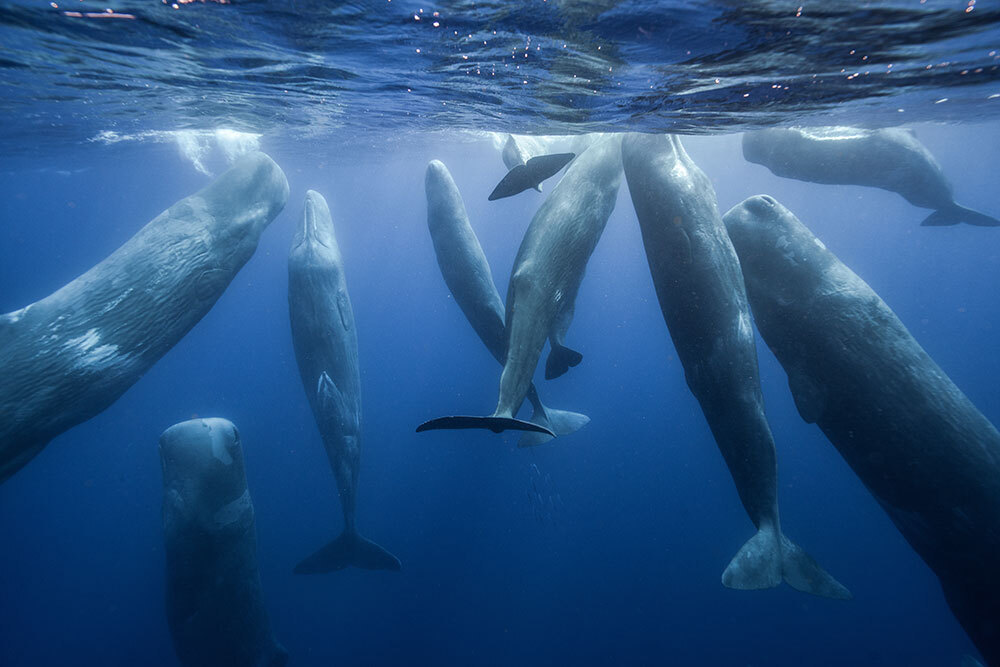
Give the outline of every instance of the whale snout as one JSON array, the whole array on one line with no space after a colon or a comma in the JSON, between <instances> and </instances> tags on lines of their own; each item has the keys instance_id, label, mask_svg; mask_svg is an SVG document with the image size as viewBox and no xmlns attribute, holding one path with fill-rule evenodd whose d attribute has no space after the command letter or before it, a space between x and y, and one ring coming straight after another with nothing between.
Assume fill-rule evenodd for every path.
<instances>
[{"instance_id":1,"label":"whale snout","mask_svg":"<svg viewBox=\"0 0 1000 667\"><path fill-rule=\"evenodd\" d=\"M332 227L332 221L326 200L317 191L309 190L306 195L302 219L293 239L292 250L304 246L320 245L331 249L335 247L336 243Z\"/></svg>"}]
</instances>

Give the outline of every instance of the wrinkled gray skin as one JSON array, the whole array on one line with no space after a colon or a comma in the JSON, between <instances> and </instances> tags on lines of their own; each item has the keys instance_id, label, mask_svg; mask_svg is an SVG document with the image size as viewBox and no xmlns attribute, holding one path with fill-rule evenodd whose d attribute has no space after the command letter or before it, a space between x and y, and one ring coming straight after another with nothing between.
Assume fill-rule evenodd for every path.
<instances>
[{"instance_id":1,"label":"wrinkled gray skin","mask_svg":"<svg viewBox=\"0 0 1000 667\"><path fill-rule=\"evenodd\" d=\"M743 155L748 161L765 166L778 176L824 184L857 185L875 187L898 193L915 206L936 210L924 220L923 225L948 225L960 222L984 226L1000 225L1000 221L955 204L952 186L931 153L908 129L894 128L871 130L847 127L817 127L813 128L776 128L743 134Z\"/></svg>"},{"instance_id":2,"label":"wrinkled gray skin","mask_svg":"<svg viewBox=\"0 0 1000 667\"><path fill-rule=\"evenodd\" d=\"M428 207L428 225L440 269L449 290L483 343L498 362L503 365L506 352L505 310L503 302L496 288L488 262L468 218L460 193L445 165L436 159L428 164L425 179L425 189ZM574 432L589 422L589 418L581 414L548 408L542 404L533 383L529 387L527 397L534 409L530 421L550 429L558 436ZM551 436L542 433L524 432L518 446L532 446L552 440Z\"/></svg>"},{"instance_id":3,"label":"wrinkled gray skin","mask_svg":"<svg viewBox=\"0 0 1000 667\"><path fill-rule=\"evenodd\" d=\"M750 197L723 217L742 265L750 303L759 331L788 374L790 389L802 418L818 425L889 515L906 539L938 576L951 609L991 666L1000 664L1000 528L1000 434L932 360L878 295L830 252L790 211L768 196Z\"/></svg>"},{"instance_id":4,"label":"wrinkled gray skin","mask_svg":"<svg viewBox=\"0 0 1000 667\"><path fill-rule=\"evenodd\" d=\"M247 487L241 445L236 427L226 419L192 419L172 426L160 436L159 447L164 482L163 515L166 561L166 615L177 655L183 667L281 667L287 663L287 653L272 635L258 571L254 510Z\"/></svg>"},{"instance_id":5,"label":"wrinkled gray skin","mask_svg":"<svg viewBox=\"0 0 1000 667\"><path fill-rule=\"evenodd\" d=\"M245 157L206 188L168 208L102 262L51 295L20 310L0 316L0 472L0 482L10 477L59 434L99 413L112 404L205 315L256 249L261 232L283 208L288 194L288 184L280 168L267 155L256 153Z\"/></svg>"},{"instance_id":6,"label":"wrinkled gray skin","mask_svg":"<svg viewBox=\"0 0 1000 667\"><path fill-rule=\"evenodd\" d=\"M501 379L498 403L494 417L514 417L526 396L546 338L551 337L558 345L567 326L587 264L614 208L621 177L620 135L611 134L599 137L571 163L562 179L546 199L530 223L515 260L506 301L505 325L508 336L507 351Z\"/></svg>"},{"instance_id":7,"label":"wrinkled gray skin","mask_svg":"<svg viewBox=\"0 0 1000 667\"><path fill-rule=\"evenodd\" d=\"M356 503L360 466L361 406L357 340L353 312L346 284L343 262L327 202L319 193L311 190L307 192L302 221L293 239L288 262L289 280L288 301L293 344L302 382L321 435L326 453L337 484L345 525L343 535L296 567L296 573L317 573L335 570L351 565L373 569L400 569L400 563L395 557L359 535L356 526Z\"/></svg>"},{"instance_id":8,"label":"wrinkled gray skin","mask_svg":"<svg viewBox=\"0 0 1000 667\"><path fill-rule=\"evenodd\" d=\"M779 522L775 448L765 413L759 379L755 342L739 262L723 225L712 183L687 154L676 136L629 134L622 142L623 167L640 226L651 274L662 311L691 391L696 396L732 475L744 507L759 531L730 562L721 579L726 586L742 589L761 589L779 585L783 578L799 590L829 597L850 598L848 591L825 572L804 552L782 535Z\"/></svg>"}]
</instances>

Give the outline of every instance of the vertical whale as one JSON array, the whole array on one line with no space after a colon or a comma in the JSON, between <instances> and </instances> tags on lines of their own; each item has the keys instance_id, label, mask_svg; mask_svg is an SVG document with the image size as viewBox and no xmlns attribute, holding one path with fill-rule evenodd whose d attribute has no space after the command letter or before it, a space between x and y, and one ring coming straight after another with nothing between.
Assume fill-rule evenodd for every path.
<instances>
[{"instance_id":1,"label":"vertical whale","mask_svg":"<svg viewBox=\"0 0 1000 667\"><path fill-rule=\"evenodd\" d=\"M208 312L256 248L261 233L284 207L289 187L282 171L268 156L258 152L245 157L206 188L172 205L103 261L53 294L20 310L0 316L0 464L0 483L15 473L57 435L105 410L161 358Z\"/></svg>"},{"instance_id":2,"label":"vertical whale","mask_svg":"<svg viewBox=\"0 0 1000 667\"><path fill-rule=\"evenodd\" d=\"M446 284L471 325L489 351L500 364L504 364L506 333L504 319L504 304L496 288L488 262L468 218L460 193L445 165L436 159L428 164L425 179L425 192L427 200L427 221L438 263ZM533 407L531 422L549 429L558 436L574 432L588 423L589 419L586 415L546 407L539 398L535 386L531 384L527 396ZM547 434L525 431L519 441L519 446L529 446L543 443L551 439Z\"/></svg>"},{"instance_id":3,"label":"vertical whale","mask_svg":"<svg viewBox=\"0 0 1000 667\"><path fill-rule=\"evenodd\" d=\"M163 519L166 559L166 603L167 619L177 656L184 667L281 667L287 663L287 651L274 639L264 602L258 569L254 509L247 486L240 437L234 425L223 418L189 420L170 427L160 436L159 447L163 477Z\"/></svg>"},{"instance_id":4,"label":"vertical whale","mask_svg":"<svg viewBox=\"0 0 1000 667\"><path fill-rule=\"evenodd\" d=\"M621 177L620 135L600 136L573 162L532 219L515 259L506 301L505 326L507 341L497 407L491 416L452 416L433 419L418 426L417 431L457 428L483 428L498 432L508 429L534 431L553 436L552 430L514 418L527 395L546 339L552 339L553 366L562 371L580 361L573 352L561 346L561 336L572 316L574 303L589 259L614 208Z\"/></svg>"},{"instance_id":5,"label":"vertical whale","mask_svg":"<svg viewBox=\"0 0 1000 667\"><path fill-rule=\"evenodd\" d=\"M740 264L724 227L710 180L687 154L677 136L629 134L623 141L622 152L624 170L641 231L650 271L662 311L691 391L697 398L736 485L742 503L758 531L734 557L721 578L726 586L742 589L758 589L776 586L784 579L796 589L837 599L850 597L848 591L823 570L808 555L781 533L777 496L777 471L774 442L765 414L759 379L756 351Z\"/></svg>"},{"instance_id":6,"label":"vertical whale","mask_svg":"<svg viewBox=\"0 0 1000 667\"><path fill-rule=\"evenodd\" d=\"M362 568L399 570L401 566L398 559L378 545L361 536L356 529L356 509L361 447L361 403L356 330L345 278L343 263L327 203L319 193L311 190L307 192L301 224L294 237L288 261L289 282L288 299L293 344L301 378L337 484L344 520L344 530L340 536L296 566L295 573L308 574L338 570L351 565Z\"/></svg>"},{"instance_id":7,"label":"vertical whale","mask_svg":"<svg viewBox=\"0 0 1000 667\"><path fill-rule=\"evenodd\" d=\"M741 263L751 307L761 335L787 373L789 386L799 412L805 422L816 423L891 518L906 540L938 576L950 608L990 665L1000 665L1000 530L1000 434L918 344L895 314L861 278L846 266L789 211L770 196L750 197L723 216Z\"/></svg>"}]
</instances>

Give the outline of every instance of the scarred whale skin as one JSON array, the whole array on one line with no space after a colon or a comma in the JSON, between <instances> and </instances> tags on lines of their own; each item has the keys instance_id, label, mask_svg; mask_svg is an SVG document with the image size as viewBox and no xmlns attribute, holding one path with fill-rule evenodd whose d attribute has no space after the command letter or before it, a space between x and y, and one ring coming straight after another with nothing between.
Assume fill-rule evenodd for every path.
<instances>
[{"instance_id":1,"label":"scarred whale skin","mask_svg":"<svg viewBox=\"0 0 1000 667\"><path fill-rule=\"evenodd\" d=\"M699 402L719 448L729 468L743 504L758 532L730 562L721 579L726 586L742 589L758 589L776 586L784 579L793 587L813 594L841 599L850 598L850 593L781 532L778 512L776 455L773 439L765 414L754 338L740 265L720 216L712 183L687 154L677 136L630 134L623 139L622 152L624 171L641 230L648 262L661 309L685 373L687 384Z\"/></svg>"},{"instance_id":2,"label":"scarred whale skin","mask_svg":"<svg viewBox=\"0 0 1000 667\"><path fill-rule=\"evenodd\" d=\"M163 511L166 563L166 612L176 653L183 667L281 667L287 663L287 651L274 639L264 601L258 569L254 509L247 486L240 437L234 425L224 418L194 419L173 425L160 436L159 446L164 484Z\"/></svg>"},{"instance_id":3,"label":"scarred whale skin","mask_svg":"<svg viewBox=\"0 0 1000 667\"><path fill-rule=\"evenodd\" d=\"M791 212L769 196L755 196L734 207L723 217L741 262L751 308L760 333L785 370L797 408L805 421L817 424L892 519L905 538L937 575L952 611L990 665L1000 665L1000 467L1000 434L917 343L893 312L864 281L837 259Z\"/></svg>"},{"instance_id":4,"label":"scarred whale skin","mask_svg":"<svg viewBox=\"0 0 1000 667\"><path fill-rule=\"evenodd\" d=\"M400 570L401 564L395 556L358 533L356 526L356 509L361 449L361 400L356 327L345 276L344 266L327 201L317 192L310 190L307 194L301 223L294 237L288 260L289 283L288 300L293 345L301 378L337 484L344 520L344 531L340 536L298 564L296 573L313 574L339 570L350 565L367 569Z\"/></svg>"},{"instance_id":5,"label":"scarred whale skin","mask_svg":"<svg viewBox=\"0 0 1000 667\"><path fill-rule=\"evenodd\" d=\"M49 296L22 309L0 316L0 471L0 481L6 480L46 446L50 439L105 410L167 352L208 312L255 250L262 230L281 212L288 195L288 184L282 171L268 156L257 152L243 158L209 186L169 207L98 265Z\"/></svg>"}]
</instances>

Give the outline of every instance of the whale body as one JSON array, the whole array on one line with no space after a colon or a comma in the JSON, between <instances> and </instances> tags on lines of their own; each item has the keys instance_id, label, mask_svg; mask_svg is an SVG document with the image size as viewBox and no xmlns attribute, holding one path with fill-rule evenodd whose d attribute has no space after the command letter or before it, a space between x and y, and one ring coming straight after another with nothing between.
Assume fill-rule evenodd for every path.
<instances>
[{"instance_id":1,"label":"whale body","mask_svg":"<svg viewBox=\"0 0 1000 667\"><path fill-rule=\"evenodd\" d=\"M282 170L262 152L244 157L209 186L169 207L98 265L49 296L15 312L0 316L0 461L0 482L6 480L46 446L52 438L108 408L167 352L209 311L235 276L254 253L261 233L283 208L288 195L288 184Z\"/></svg>"},{"instance_id":2,"label":"whale body","mask_svg":"<svg viewBox=\"0 0 1000 667\"><path fill-rule=\"evenodd\" d=\"M356 330L353 312L347 289L343 262L327 202L319 193L311 190L307 192L301 224L294 237L288 261L288 301L293 344L301 378L337 484L344 520L344 530L340 536L295 566L295 573L310 574L339 570L351 565L361 568L399 570L402 564L395 556L359 534L356 525L356 510L361 448L361 403Z\"/></svg>"},{"instance_id":3,"label":"whale body","mask_svg":"<svg viewBox=\"0 0 1000 667\"><path fill-rule=\"evenodd\" d=\"M990 665L1000 665L1000 530L1000 434L922 348L884 301L858 276L846 266L787 209L771 197L757 195L736 206L723 217L740 261L754 318L761 335L788 375L789 388L804 421L817 424L887 513L904 537L939 578L949 607Z\"/></svg>"},{"instance_id":4,"label":"whale body","mask_svg":"<svg viewBox=\"0 0 1000 667\"><path fill-rule=\"evenodd\" d=\"M177 656L184 667L283 667L287 662L288 652L274 639L264 601L258 569L254 507L246 483L243 453L237 428L226 419L212 418L186 421L170 427L160 436L159 447L163 477L163 520L166 560L166 615Z\"/></svg>"},{"instance_id":5,"label":"whale body","mask_svg":"<svg viewBox=\"0 0 1000 667\"><path fill-rule=\"evenodd\" d=\"M781 533L778 510L775 444L765 415L754 338L740 265L720 216L712 183L687 154L677 136L630 134L624 138L622 148L623 167L640 226L651 274L661 309L686 377L687 384L699 402L719 448L729 468L744 507L759 532L735 555L721 578L726 586L742 589L759 589L777 586L783 579L798 590L842 600L851 597L848 591L821 568L808 554Z\"/></svg>"}]
</instances>

